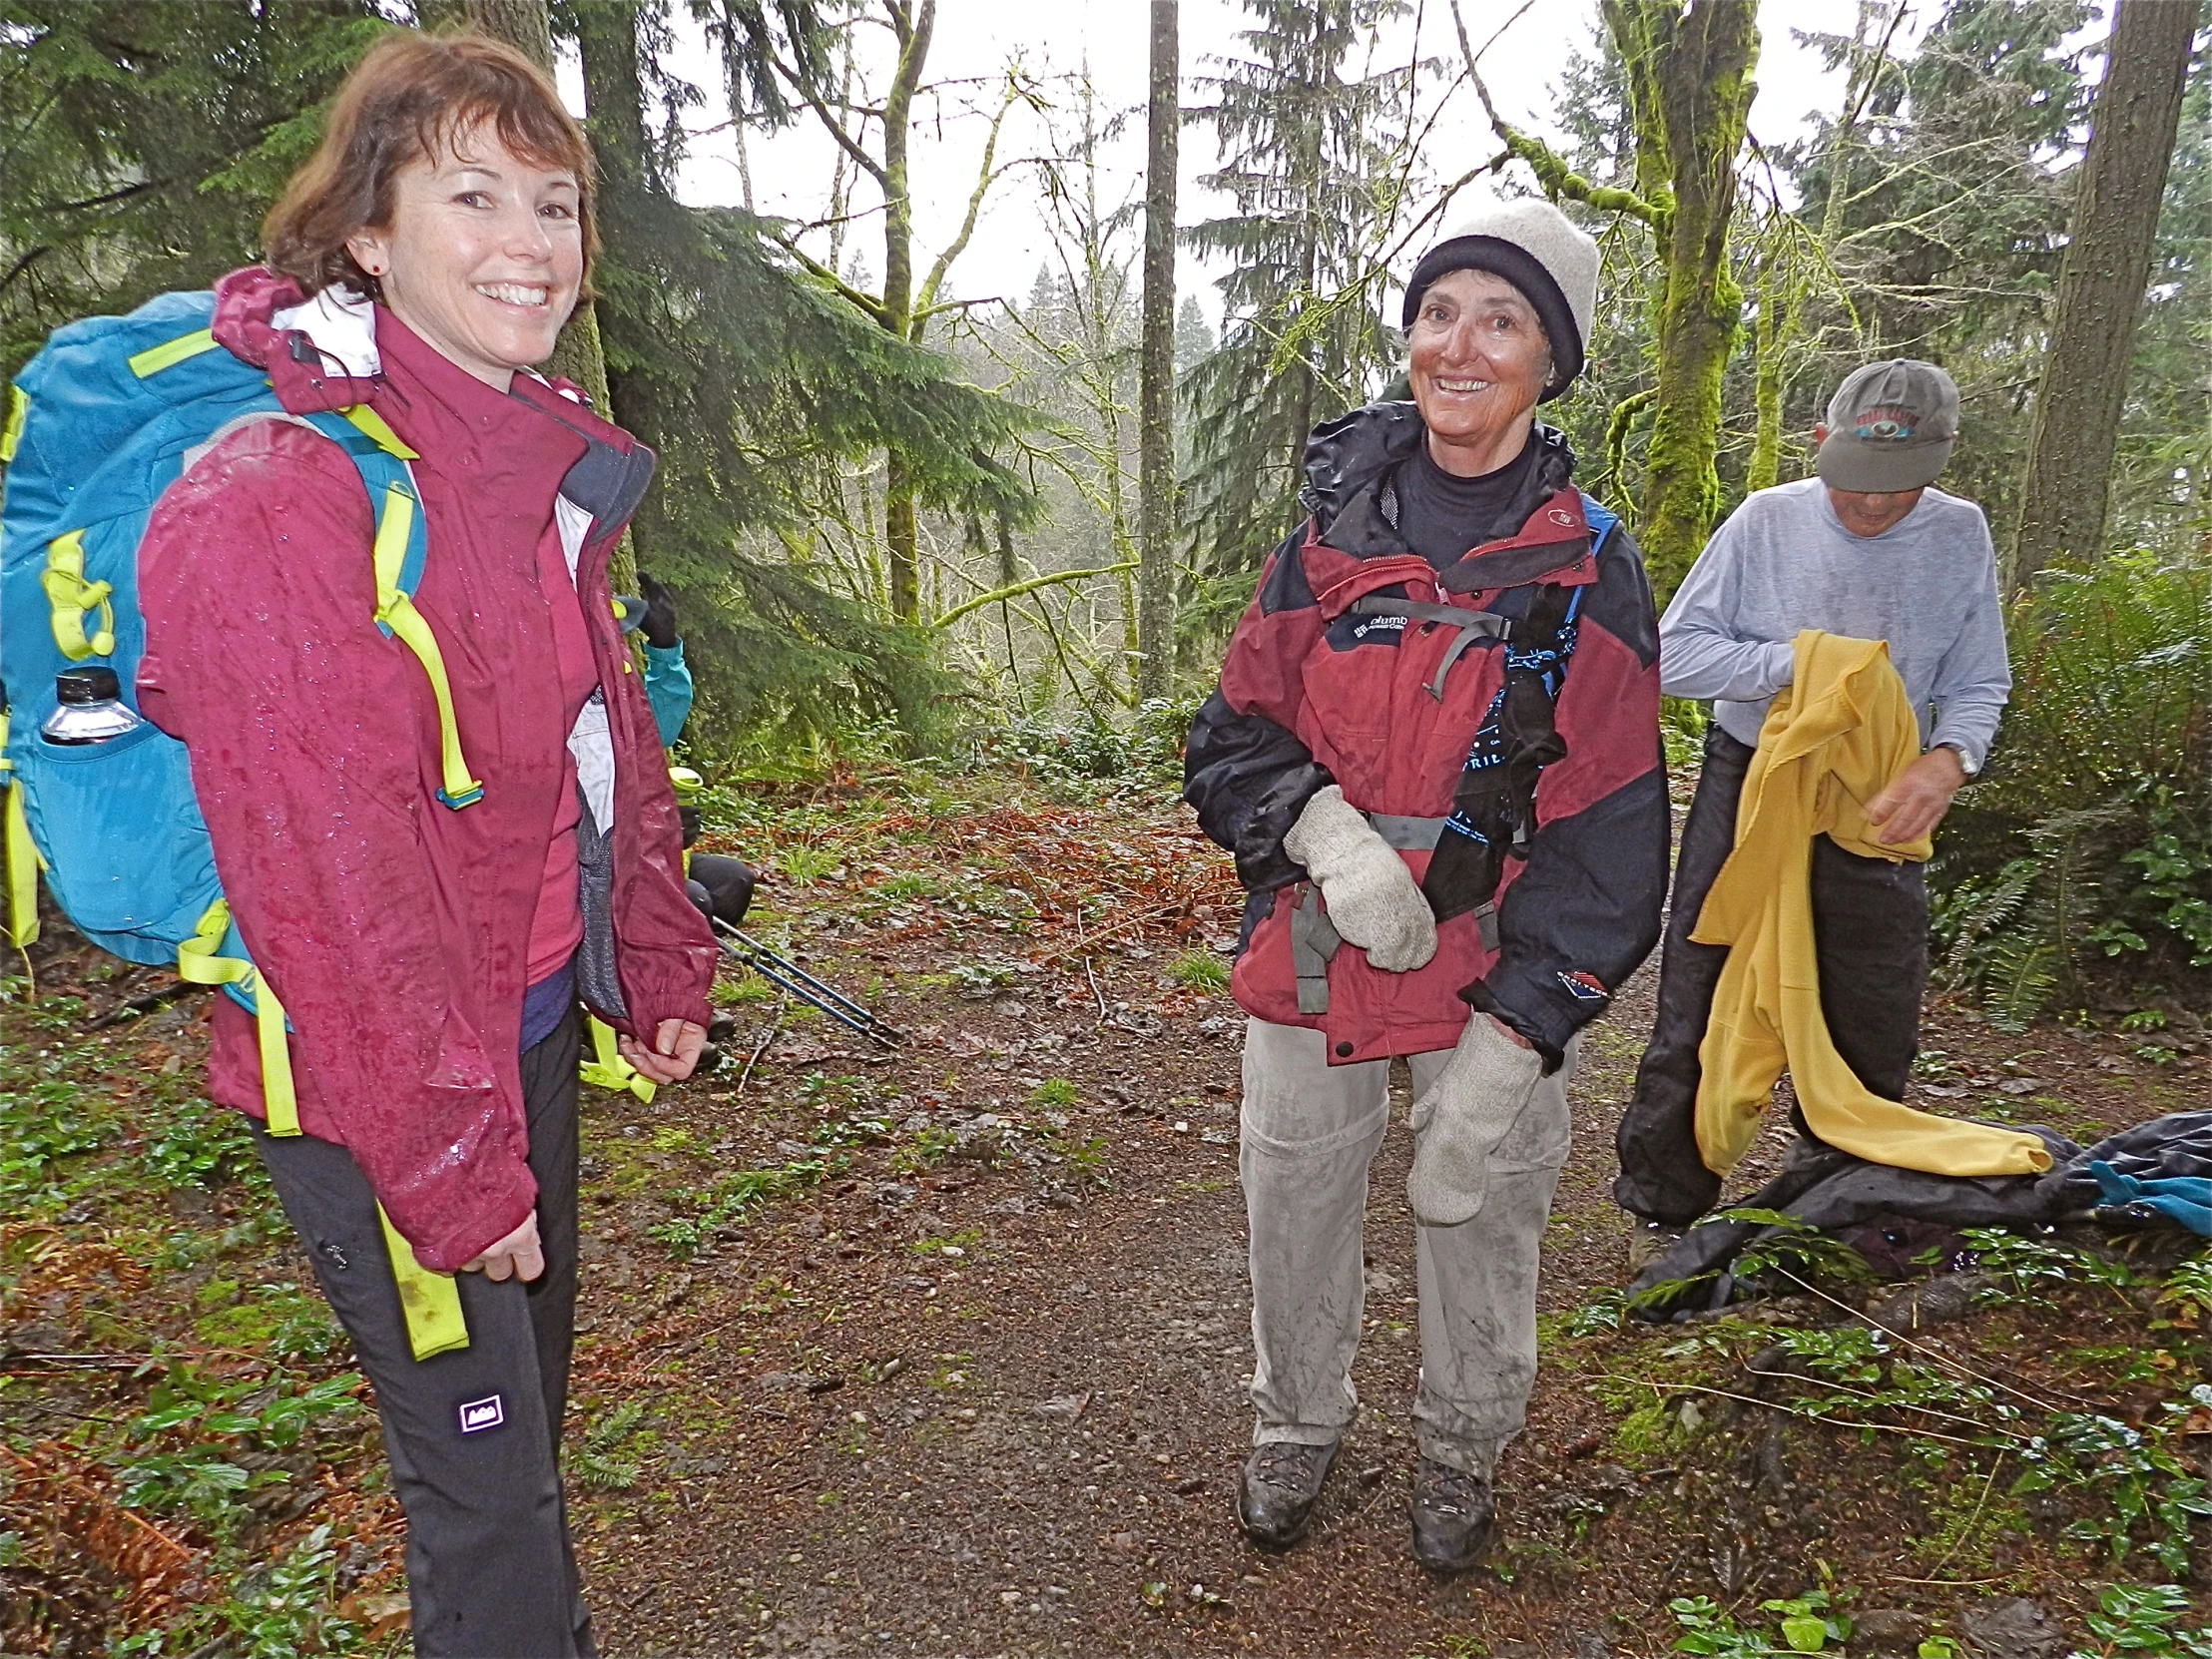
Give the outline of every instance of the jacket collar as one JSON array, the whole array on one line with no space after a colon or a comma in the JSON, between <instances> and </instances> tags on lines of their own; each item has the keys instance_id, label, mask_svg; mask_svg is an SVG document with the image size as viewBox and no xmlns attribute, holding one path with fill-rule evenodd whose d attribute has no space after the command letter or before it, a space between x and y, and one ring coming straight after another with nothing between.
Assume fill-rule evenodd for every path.
<instances>
[{"instance_id":1,"label":"jacket collar","mask_svg":"<svg viewBox=\"0 0 2212 1659\"><path fill-rule=\"evenodd\" d=\"M1410 559L1445 593L1486 593L1542 580L1577 585L1595 580L1592 540L1580 493L1571 484L1574 457L1562 432L1538 423L1533 432L1541 448L1525 519L1516 534L1482 544L1439 573L1408 548L1398 527L1394 480L1400 466L1413 455L1425 436L1425 426L1411 402L1382 402L1365 406L1316 428L1306 452L1307 484L1300 497L1312 515L1308 549L1324 548L1356 561L1384 560L1394 569ZM1353 575L1349 568L1334 580L1341 582Z\"/></svg>"}]
</instances>

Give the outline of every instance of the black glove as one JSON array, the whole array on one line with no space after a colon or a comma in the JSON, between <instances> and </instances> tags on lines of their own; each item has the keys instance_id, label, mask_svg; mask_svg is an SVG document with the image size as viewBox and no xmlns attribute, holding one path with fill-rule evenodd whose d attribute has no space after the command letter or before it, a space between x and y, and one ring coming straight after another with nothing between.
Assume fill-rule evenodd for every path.
<instances>
[{"instance_id":1,"label":"black glove","mask_svg":"<svg viewBox=\"0 0 2212 1659\"><path fill-rule=\"evenodd\" d=\"M654 649L669 650L679 642L675 598L671 590L657 580L641 571L638 576L646 604L640 630Z\"/></svg>"},{"instance_id":2,"label":"black glove","mask_svg":"<svg viewBox=\"0 0 2212 1659\"><path fill-rule=\"evenodd\" d=\"M699 808L680 805L678 810L681 830L681 845L687 849L695 842L702 831L703 824Z\"/></svg>"},{"instance_id":3,"label":"black glove","mask_svg":"<svg viewBox=\"0 0 2212 1659\"><path fill-rule=\"evenodd\" d=\"M741 925L750 906L756 882L756 873L741 860L725 855L694 852L689 863L687 888L699 888L707 897L707 904L702 906L710 916L734 927ZM699 895L694 893L694 902L699 903Z\"/></svg>"}]
</instances>

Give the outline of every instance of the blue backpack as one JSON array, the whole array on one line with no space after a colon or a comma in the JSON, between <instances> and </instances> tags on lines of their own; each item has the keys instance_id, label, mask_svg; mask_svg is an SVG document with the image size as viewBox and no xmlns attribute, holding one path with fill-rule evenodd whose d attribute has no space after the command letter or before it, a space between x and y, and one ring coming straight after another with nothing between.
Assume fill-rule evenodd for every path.
<instances>
[{"instance_id":1,"label":"blue backpack","mask_svg":"<svg viewBox=\"0 0 2212 1659\"><path fill-rule=\"evenodd\" d=\"M255 971L220 889L208 830L194 795L186 747L148 722L104 743L66 747L44 742L39 728L56 707L56 674L88 663L114 669L125 701L136 707L135 672L146 642L138 601L138 550L156 501L197 455L243 422L274 418L305 423L340 445L358 468L375 517L376 613L362 619L411 648L430 679L440 717L442 803L457 810L481 798L462 755L437 643L410 602L427 554L424 521L408 462L417 457L369 407L301 416L285 412L264 374L218 345L210 331L215 295L204 291L164 294L125 317L94 317L60 328L14 380L0 443L6 489L0 499L0 662L5 664L4 757L10 940L20 947L36 936L36 871L74 925L98 946L136 963L167 965L192 982L218 984L257 1015L271 1132L297 1132L281 1005Z\"/></svg>"}]
</instances>

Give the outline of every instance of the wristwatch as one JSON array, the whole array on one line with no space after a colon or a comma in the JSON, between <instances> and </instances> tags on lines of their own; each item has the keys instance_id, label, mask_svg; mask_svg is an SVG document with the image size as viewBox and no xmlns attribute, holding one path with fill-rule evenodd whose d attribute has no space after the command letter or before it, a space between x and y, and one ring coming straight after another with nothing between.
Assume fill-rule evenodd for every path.
<instances>
[{"instance_id":1,"label":"wristwatch","mask_svg":"<svg viewBox=\"0 0 2212 1659\"><path fill-rule=\"evenodd\" d=\"M1954 753L1964 777L1970 781L1978 775L1980 767L1959 744L1951 741L1943 741L1933 746L1947 749Z\"/></svg>"}]
</instances>

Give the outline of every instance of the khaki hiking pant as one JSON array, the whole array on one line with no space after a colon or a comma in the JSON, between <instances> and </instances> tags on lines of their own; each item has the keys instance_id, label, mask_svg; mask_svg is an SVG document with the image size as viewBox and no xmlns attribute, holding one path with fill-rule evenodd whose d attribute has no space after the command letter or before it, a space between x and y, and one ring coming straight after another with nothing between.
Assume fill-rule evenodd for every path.
<instances>
[{"instance_id":1,"label":"khaki hiking pant","mask_svg":"<svg viewBox=\"0 0 2212 1659\"><path fill-rule=\"evenodd\" d=\"M1333 1444L1356 1418L1358 1400L1350 1373L1361 1337L1365 1290L1364 1227L1369 1167L1388 1124L1387 1060L1330 1066L1320 1031L1251 1019L1244 1048L1240 1172L1248 1209L1256 1363L1249 1394L1258 1416L1253 1440ZM1481 1213L1460 1227L1420 1226L1397 1194L1390 1212L1415 1234L1421 1366L1414 1412L1420 1454L1488 1479L1500 1449L1521 1429L1536 1368L1535 1301L1540 1241L1570 1136L1567 1090L1578 1040L1559 1071L1546 1078L1493 1157L1491 1186ZM1414 1098L1430 1086L1452 1051L1408 1055Z\"/></svg>"}]
</instances>

